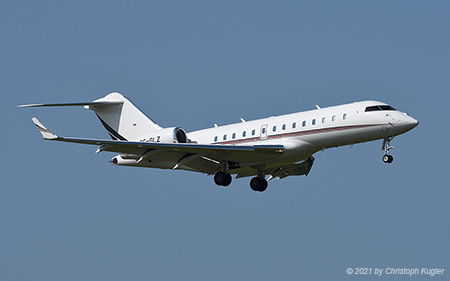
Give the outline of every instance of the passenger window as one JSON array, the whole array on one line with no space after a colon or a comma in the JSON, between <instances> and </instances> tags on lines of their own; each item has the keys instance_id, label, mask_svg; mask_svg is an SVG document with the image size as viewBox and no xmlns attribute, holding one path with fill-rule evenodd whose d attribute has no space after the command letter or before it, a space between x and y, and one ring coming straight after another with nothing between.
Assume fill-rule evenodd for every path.
<instances>
[{"instance_id":1,"label":"passenger window","mask_svg":"<svg viewBox=\"0 0 450 281\"><path fill-rule=\"evenodd\" d=\"M214 142L217 142L218 140L218 136L215 136L214 138Z\"/></svg>"},{"instance_id":2,"label":"passenger window","mask_svg":"<svg viewBox=\"0 0 450 281\"><path fill-rule=\"evenodd\" d=\"M276 126L273 126L273 132L276 132L277 128Z\"/></svg>"},{"instance_id":3,"label":"passenger window","mask_svg":"<svg viewBox=\"0 0 450 281\"><path fill-rule=\"evenodd\" d=\"M332 118L332 122L335 122L336 120L336 115L333 115Z\"/></svg>"},{"instance_id":4,"label":"passenger window","mask_svg":"<svg viewBox=\"0 0 450 281\"><path fill-rule=\"evenodd\" d=\"M262 134L266 134L266 128L264 126L262 129Z\"/></svg>"},{"instance_id":5,"label":"passenger window","mask_svg":"<svg viewBox=\"0 0 450 281\"><path fill-rule=\"evenodd\" d=\"M232 135L232 139L235 139L236 137L236 133L233 133Z\"/></svg>"},{"instance_id":6,"label":"passenger window","mask_svg":"<svg viewBox=\"0 0 450 281\"><path fill-rule=\"evenodd\" d=\"M315 125L316 123L316 119L313 119L312 121L312 125Z\"/></svg>"},{"instance_id":7,"label":"passenger window","mask_svg":"<svg viewBox=\"0 0 450 281\"><path fill-rule=\"evenodd\" d=\"M296 122L292 123L292 128L295 129L296 127Z\"/></svg>"},{"instance_id":8,"label":"passenger window","mask_svg":"<svg viewBox=\"0 0 450 281\"><path fill-rule=\"evenodd\" d=\"M302 123L302 127L305 127L306 125L306 121L303 121Z\"/></svg>"},{"instance_id":9,"label":"passenger window","mask_svg":"<svg viewBox=\"0 0 450 281\"><path fill-rule=\"evenodd\" d=\"M242 136L242 137L246 137L246 131L243 131Z\"/></svg>"},{"instance_id":10,"label":"passenger window","mask_svg":"<svg viewBox=\"0 0 450 281\"><path fill-rule=\"evenodd\" d=\"M282 130L286 130L286 124L283 124L282 126Z\"/></svg>"},{"instance_id":11,"label":"passenger window","mask_svg":"<svg viewBox=\"0 0 450 281\"><path fill-rule=\"evenodd\" d=\"M325 123L326 121L326 117L323 117L322 119L322 123Z\"/></svg>"},{"instance_id":12,"label":"passenger window","mask_svg":"<svg viewBox=\"0 0 450 281\"><path fill-rule=\"evenodd\" d=\"M345 112L343 115L343 120L346 120L347 118L347 114Z\"/></svg>"},{"instance_id":13,"label":"passenger window","mask_svg":"<svg viewBox=\"0 0 450 281\"><path fill-rule=\"evenodd\" d=\"M223 139L224 141L227 140L227 135L223 135Z\"/></svg>"},{"instance_id":14,"label":"passenger window","mask_svg":"<svg viewBox=\"0 0 450 281\"><path fill-rule=\"evenodd\" d=\"M252 135L254 136L256 132L254 128L252 131Z\"/></svg>"}]
</instances>

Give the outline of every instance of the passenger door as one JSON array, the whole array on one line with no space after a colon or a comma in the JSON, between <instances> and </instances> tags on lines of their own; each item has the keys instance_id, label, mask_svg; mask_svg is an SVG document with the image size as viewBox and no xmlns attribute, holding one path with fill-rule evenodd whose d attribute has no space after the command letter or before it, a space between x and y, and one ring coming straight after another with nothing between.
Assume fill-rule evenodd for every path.
<instances>
[{"instance_id":1,"label":"passenger door","mask_svg":"<svg viewBox=\"0 0 450 281\"><path fill-rule=\"evenodd\" d=\"M260 138L263 139L267 139L268 135L268 126L267 124L263 124L261 127L260 134Z\"/></svg>"}]
</instances>

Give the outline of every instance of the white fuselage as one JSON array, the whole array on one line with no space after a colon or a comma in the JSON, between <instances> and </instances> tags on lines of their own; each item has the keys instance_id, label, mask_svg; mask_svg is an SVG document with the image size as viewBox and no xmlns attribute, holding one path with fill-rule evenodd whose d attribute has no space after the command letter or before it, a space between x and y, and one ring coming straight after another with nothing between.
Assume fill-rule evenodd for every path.
<instances>
[{"instance_id":1,"label":"white fuselage","mask_svg":"<svg viewBox=\"0 0 450 281\"><path fill-rule=\"evenodd\" d=\"M407 132L417 125L418 121L406 114L393 109L383 110L366 111L367 107L382 106L389 106L383 102L371 101L365 101L348 104L272 117L211 128L188 133L189 140L202 144L252 145L257 144L282 144L285 148L284 155L271 163L275 166L284 163L290 163L300 161L320 150L328 148L370 141L398 135Z\"/></svg>"}]
</instances>

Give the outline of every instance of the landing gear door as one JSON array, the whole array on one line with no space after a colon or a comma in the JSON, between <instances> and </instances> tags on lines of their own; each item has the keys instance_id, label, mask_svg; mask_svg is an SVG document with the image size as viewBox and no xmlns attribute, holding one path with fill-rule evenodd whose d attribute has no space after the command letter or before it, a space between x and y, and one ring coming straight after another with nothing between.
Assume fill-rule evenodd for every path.
<instances>
[{"instance_id":1,"label":"landing gear door","mask_svg":"<svg viewBox=\"0 0 450 281\"><path fill-rule=\"evenodd\" d=\"M265 124L261 126L260 137L262 139L267 139L268 133L268 126L269 125Z\"/></svg>"}]
</instances>

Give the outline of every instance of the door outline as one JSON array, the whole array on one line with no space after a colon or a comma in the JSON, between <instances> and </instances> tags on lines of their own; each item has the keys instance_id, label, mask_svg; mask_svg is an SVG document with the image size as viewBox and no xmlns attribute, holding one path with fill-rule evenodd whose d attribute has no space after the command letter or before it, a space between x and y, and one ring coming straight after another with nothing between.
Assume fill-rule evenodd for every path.
<instances>
[{"instance_id":1,"label":"door outline","mask_svg":"<svg viewBox=\"0 0 450 281\"><path fill-rule=\"evenodd\" d=\"M267 139L268 135L268 126L267 124L263 124L261 127L260 132L260 138L263 139Z\"/></svg>"}]
</instances>

